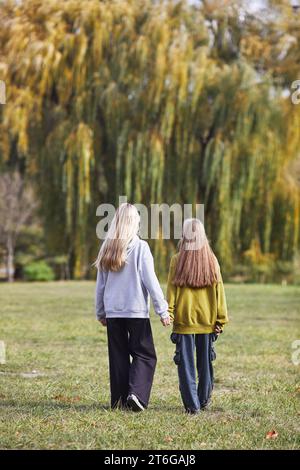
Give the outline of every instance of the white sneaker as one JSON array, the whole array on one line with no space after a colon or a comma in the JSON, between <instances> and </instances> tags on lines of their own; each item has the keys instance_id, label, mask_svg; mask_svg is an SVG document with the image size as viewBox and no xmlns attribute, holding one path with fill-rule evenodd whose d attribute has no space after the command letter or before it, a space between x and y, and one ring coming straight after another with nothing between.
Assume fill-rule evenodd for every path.
<instances>
[{"instance_id":1,"label":"white sneaker","mask_svg":"<svg viewBox=\"0 0 300 470\"><path fill-rule=\"evenodd\" d=\"M129 407L130 407L132 411L139 412L144 411L145 408L144 407L140 402L138 398L133 394L130 394L127 399L127 403Z\"/></svg>"}]
</instances>

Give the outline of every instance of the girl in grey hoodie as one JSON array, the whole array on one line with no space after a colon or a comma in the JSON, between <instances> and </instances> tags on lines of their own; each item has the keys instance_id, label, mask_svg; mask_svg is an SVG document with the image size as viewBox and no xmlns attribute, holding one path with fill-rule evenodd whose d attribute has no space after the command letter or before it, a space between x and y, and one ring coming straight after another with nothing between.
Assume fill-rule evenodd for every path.
<instances>
[{"instance_id":1,"label":"girl in grey hoodie","mask_svg":"<svg viewBox=\"0 0 300 470\"><path fill-rule=\"evenodd\" d=\"M103 326L107 326L111 396L111 407L129 408L135 411L143 411L148 405L156 363L156 356L149 317L150 303L149 295L151 297L155 311L160 317L162 323L165 327L170 324L168 305L165 299L154 270L153 258L148 244L138 237L140 218L138 211L133 205L124 202L117 210L102 246L95 264L98 269L95 300L96 310L96 316Z\"/></svg>"}]
</instances>

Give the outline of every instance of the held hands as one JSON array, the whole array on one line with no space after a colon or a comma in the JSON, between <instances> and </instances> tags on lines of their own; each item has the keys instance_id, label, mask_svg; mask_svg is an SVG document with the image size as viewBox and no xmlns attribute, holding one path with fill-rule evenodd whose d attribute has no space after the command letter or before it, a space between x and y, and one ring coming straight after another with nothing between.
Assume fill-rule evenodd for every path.
<instances>
[{"instance_id":1,"label":"held hands","mask_svg":"<svg viewBox=\"0 0 300 470\"><path fill-rule=\"evenodd\" d=\"M170 316L166 316L168 317L162 318L160 320L164 327L168 326L172 323L171 322Z\"/></svg>"}]
</instances>

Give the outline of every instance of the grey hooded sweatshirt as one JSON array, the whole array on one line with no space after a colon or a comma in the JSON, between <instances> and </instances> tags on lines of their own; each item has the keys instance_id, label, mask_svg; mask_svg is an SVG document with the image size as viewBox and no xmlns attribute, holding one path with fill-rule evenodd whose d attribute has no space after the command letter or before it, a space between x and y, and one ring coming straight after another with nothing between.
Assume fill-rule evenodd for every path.
<instances>
[{"instance_id":1,"label":"grey hooded sweatshirt","mask_svg":"<svg viewBox=\"0 0 300 470\"><path fill-rule=\"evenodd\" d=\"M98 320L106 318L149 318L150 303L149 294L152 300L155 312L162 318L168 317L168 305L165 299L154 270L154 265L153 258L148 243L136 236L130 243L127 250L127 258L124 267L118 272L98 270L95 297L96 316Z\"/></svg>"}]
</instances>

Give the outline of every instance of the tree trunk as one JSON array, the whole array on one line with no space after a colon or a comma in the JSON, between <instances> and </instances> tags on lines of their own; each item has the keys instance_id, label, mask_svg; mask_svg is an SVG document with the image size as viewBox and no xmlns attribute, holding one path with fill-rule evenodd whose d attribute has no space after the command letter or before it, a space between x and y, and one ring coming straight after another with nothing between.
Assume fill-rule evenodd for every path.
<instances>
[{"instance_id":1,"label":"tree trunk","mask_svg":"<svg viewBox=\"0 0 300 470\"><path fill-rule=\"evenodd\" d=\"M7 241L7 257L6 264L7 276L8 282L13 282L14 280L14 274L15 270L14 263L14 249L12 241L10 237L9 237Z\"/></svg>"}]
</instances>

